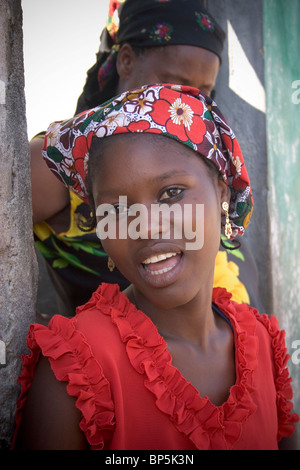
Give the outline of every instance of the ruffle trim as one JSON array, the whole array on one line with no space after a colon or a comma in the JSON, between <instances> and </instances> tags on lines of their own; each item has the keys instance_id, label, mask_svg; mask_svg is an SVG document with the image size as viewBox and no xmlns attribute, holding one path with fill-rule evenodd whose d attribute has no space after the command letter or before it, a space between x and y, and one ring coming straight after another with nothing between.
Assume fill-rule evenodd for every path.
<instances>
[{"instance_id":1,"label":"ruffle trim","mask_svg":"<svg viewBox=\"0 0 300 470\"><path fill-rule=\"evenodd\" d=\"M80 428L84 433L92 449L104 449L104 443L110 440L115 427L114 405L111 398L110 384L104 376L101 367L94 357L83 335L75 329L74 324L76 317L72 320L56 315L50 322L48 328L42 325L36 324L31 325L27 338L27 345L31 354L22 356L23 366L22 373L19 379L21 386L21 392L17 404L15 438L21 421L22 412L38 361L41 353L49 359L51 367L57 379L62 382L67 382L67 393L76 398L76 407L80 410L82 417L80 424Z\"/></svg>"},{"instance_id":2,"label":"ruffle trim","mask_svg":"<svg viewBox=\"0 0 300 470\"><path fill-rule=\"evenodd\" d=\"M293 392L291 384L292 380L290 376L287 366L290 356L287 351L285 339L286 335L285 330L279 330L278 319L272 315L269 317L265 314L261 315L255 310L256 319L264 325L270 336L272 345L275 371L275 383L277 394L278 426L278 431L277 438L278 442L284 437L288 437L292 435L295 429L294 423L299 422L299 417L296 413L292 413L293 405L291 401L293 397Z\"/></svg>"},{"instance_id":3,"label":"ruffle trim","mask_svg":"<svg viewBox=\"0 0 300 470\"><path fill-rule=\"evenodd\" d=\"M263 325L267 331L271 339L271 344L273 352L273 357L275 373L274 379L277 395L276 394L278 417L278 426L277 441L279 442L284 437L290 437L293 433L295 429L295 423L299 422L299 418L297 414L292 412L293 404L291 401L293 397L293 392L291 384L292 380L287 367L288 360L290 359L285 343L285 331L279 329L278 319L272 315L260 314L256 309L249 307L253 317ZM215 302L221 310L230 314L232 308L236 312L233 318L230 316L231 322L235 316L239 322L245 306L236 304L232 302L228 303L224 295L219 295Z\"/></svg>"},{"instance_id":4,"label":"ruffle trim","mask_svg":"<svg viewBox=\"0 0 300 470\"><path fill-rule=\"evenodd\" d=\"M167 414L178 430L191 440L197 449L232 449L241 435L243 424L254 412L257 408L252 397L253 390L252 375L257 366L258 339L254 336L256 328L256 321L254 316L250 314L247 306L239 306L239 321L235 321L235 315L230 315L230 307L233 311L239 305L229 302L231 296L225 289L219 288L214 290L214 301L235 325L236 362L237 377L236 384L231 387L228 400L220 406L216 406L206 397L200 397L198 391L181 374L171 363L172 359L167 349L167 345L150 319L142 312L136 309L116 285L102 284L95 294L86 308L94 304L104 313L111 316L112 322L117 326L121 339L126 345L127 354L132 365L138 373L145 375L145 386L156 397L156 405L163 413Z\"/></svg>"}]
</instances>

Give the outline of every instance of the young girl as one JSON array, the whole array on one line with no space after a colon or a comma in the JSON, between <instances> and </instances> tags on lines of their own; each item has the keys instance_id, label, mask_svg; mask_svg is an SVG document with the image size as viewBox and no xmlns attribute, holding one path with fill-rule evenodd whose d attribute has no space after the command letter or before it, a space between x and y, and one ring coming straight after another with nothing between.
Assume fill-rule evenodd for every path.
<instances>
[{"instance_id":1,"label":"young girl","mask_svg":"<svg viewBox=\"0 0 300 470\"><path fill-rule=\"evenodd\" d=\"M83 113L69 121L51 125L46 135L44 156L52 171L78 194L94 206L103 247L110 257L110 269L116 266L132 284L122 293L117 285L101 284L87 304L79 308L75 317L54 316L48 327L32 324L28 337L29 356L24 356L17 415L16 448L37 449L220 449L276 449L294 434L294 424L299 419L292 411L292 395L283 333L278 330L277 319L263 315L245 304L238 304L230 300L230 295L222 288L213 289L214 265L219 246L222 226L228 238L243 233L249 222L253 205L250 185L244 161L236 138L213 101L193 88L175 85L155 85L126 92L104 105ZM170 208L169 228L164 220L153 219L151 208ZM182 237L175 236L181 227Z\"/></svg>"}]
</instances>

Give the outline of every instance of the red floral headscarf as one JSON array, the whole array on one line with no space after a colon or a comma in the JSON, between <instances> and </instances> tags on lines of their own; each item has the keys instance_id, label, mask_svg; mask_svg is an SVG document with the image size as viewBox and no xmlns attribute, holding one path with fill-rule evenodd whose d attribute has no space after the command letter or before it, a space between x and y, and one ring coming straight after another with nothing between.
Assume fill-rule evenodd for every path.
<instances>
[{"instance_id":1,"label":"red floral headscarf","mask_svg":"<svg viewBox=\"0 0 300 470\"><path fill-rule=\"evenodd\" d=\"M85 183L88 166L89 151L93 137L104 138L112 135L128 133L156 133L176 140L197 152L215 164L231 191L230 209L229 214L232 226L232 239L238 234L242 235L249 222L253 207L253 199L248 175L242 153L236 137L212 99L201 93L197 88L168 84L147 86L125 92L102 105L82 113L70 120L51 124L46 133L43 154L49 167L63 183L87 201L87 193Z\"/></svg>"}]
</instances>

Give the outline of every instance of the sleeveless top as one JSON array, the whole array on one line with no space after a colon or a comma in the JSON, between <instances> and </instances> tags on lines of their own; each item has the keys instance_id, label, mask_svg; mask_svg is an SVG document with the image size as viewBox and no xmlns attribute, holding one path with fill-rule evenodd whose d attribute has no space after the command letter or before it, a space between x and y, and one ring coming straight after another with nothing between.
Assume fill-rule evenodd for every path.
<instances>
[{"instance_id":1,"label":"sleeveless top","mask_svg":"<svg viewBox=\"0 0 300 470\"><path fill-rule=\"evenodd\" d=\"M84 433L91 449L136 450L162 449L185 450L199 449L204 450L273 450L278 448L278 441L293 434L294 424L300 419L292 410L292 390L287 366L288 357L285 345L284 332L279 330L276 318L258 314L255 309L232 301L225 289L217 288L213 291L213 303L230 322L234 333L236 369L236 383L231 386L227 400L220 406L216 406L206 397L202 397L194 386L185 379L178 369L174 367L166 343L151 320L131 303L116 285L102 284L87 304L77 309L77 314L71 318L56 315L51 320L48 327L37 324L31 325L27 340L30 354L23 357L23 369L20 377L21 391L17 406L16 429L20 423L27 394L40 354L46 356L57 379L68 384L67 393L76 398L76 405L82 416L80 427Z\"/></svg>"}]
</instances>

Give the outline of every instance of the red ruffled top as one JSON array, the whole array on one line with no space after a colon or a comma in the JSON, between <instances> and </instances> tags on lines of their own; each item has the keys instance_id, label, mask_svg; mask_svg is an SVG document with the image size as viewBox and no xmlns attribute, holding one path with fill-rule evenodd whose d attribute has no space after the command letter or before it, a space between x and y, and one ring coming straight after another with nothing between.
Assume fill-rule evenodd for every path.
<instances>
[{"instance_id":1,"label":"red ruffled top","mask_svg":"<svg viewBox=\"0 0 300 470\"><path fill-rule=\"evenodd\" d=\"M23 357L23 370L20 378L21 390L16 417L17 429L21 419L22 411L40 354L48 357L53 371L58 380L67 382L67 392L76 399L76 405L82 415L80 427L92 449L152 450L233 449L277 449L279 440L292 434L299 417L292 412L292 390L287 365L288 358L283 331L279 331L276 318L258 314L256 310L230 301L230 296L225 289L217 288L213 290L213 301L231 322L234 331L236 366L236 382L231 388L227 401L220 406L216 406L206 397L201 397L198 392L173 365L166 343L160 335L152 321L132 304L116 285L102 284L87 304L79 308L75 317L69 319L57 315L51 319L48 327L37 324L31 325L27 340L30 354Z\"/></svg>"}]
</instances>

